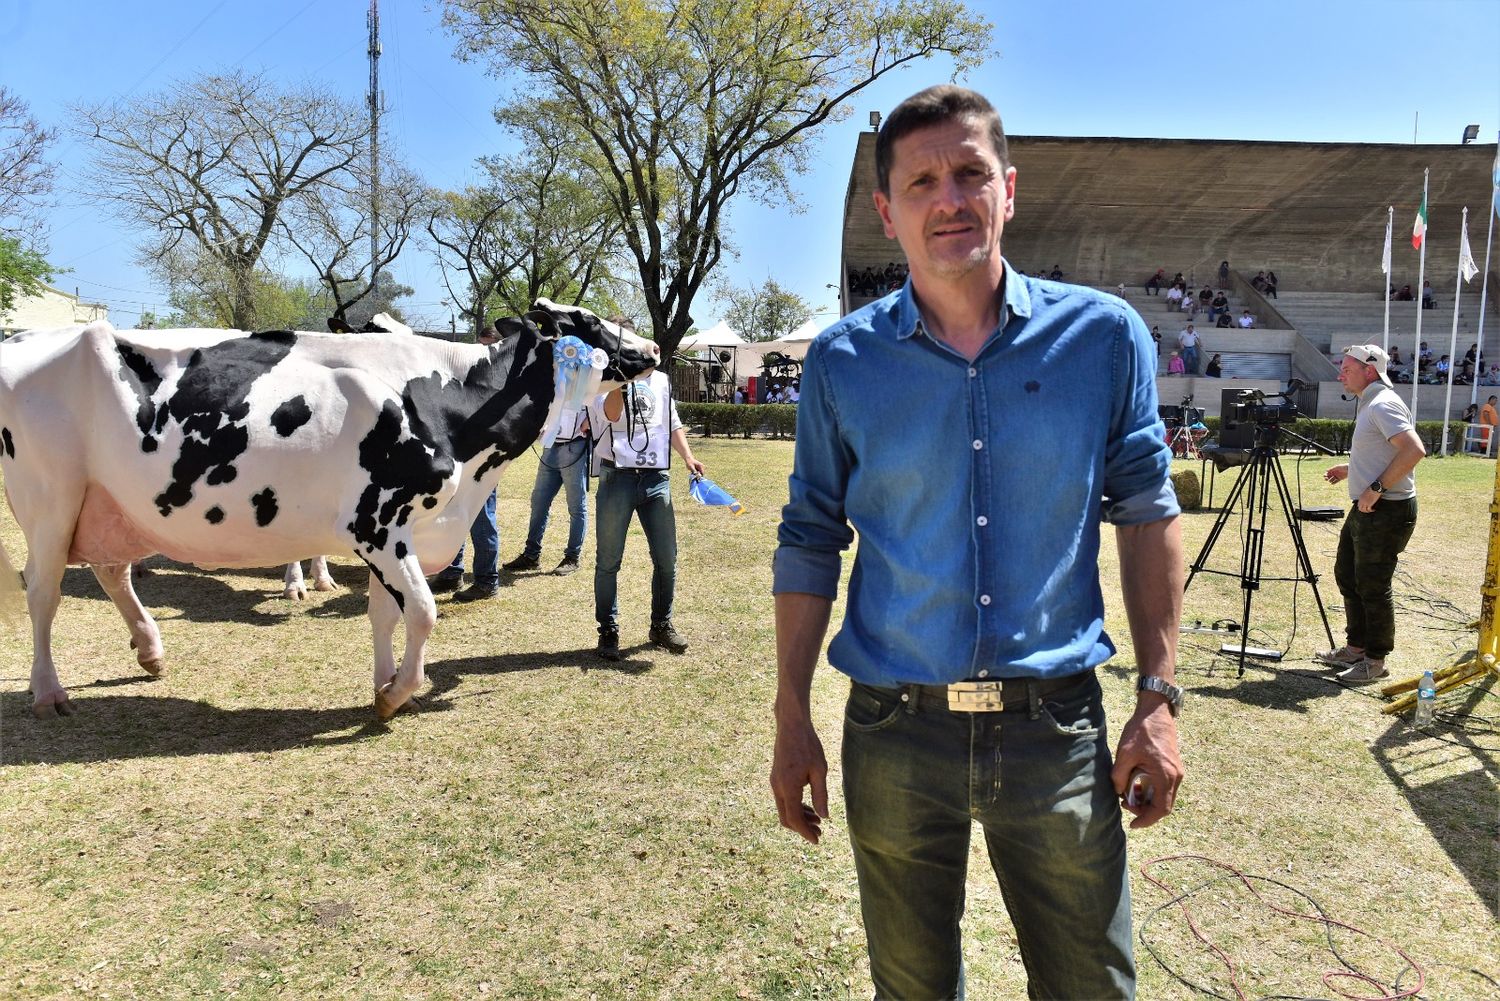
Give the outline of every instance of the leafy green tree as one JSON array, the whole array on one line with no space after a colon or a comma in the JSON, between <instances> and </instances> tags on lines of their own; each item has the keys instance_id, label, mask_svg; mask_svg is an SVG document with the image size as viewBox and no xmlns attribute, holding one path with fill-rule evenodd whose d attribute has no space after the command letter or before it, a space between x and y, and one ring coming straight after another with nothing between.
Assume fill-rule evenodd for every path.
<instances>
[{"instance_id":1,"label":"leafy green tree","mask_svg":"<svg viewBox=\"0 0 1500 1001\"><path fill-rule=\"evenodd\" d=\"M20 239L0 236L0 315L10 311L18 299L41 294L43 283L51 280L56 272L41 255L25 246Z\"/></svg>"},{"instance_id":2,"label":"leafy green tree","mask_svg":"<svg viewBox=\"0 0 1500 1001\"><path fill-rule=\"evenodd\" d=\"M727 289L722 295L728 306L725 319L731 328L750 341L768 341L790 334L813 317L813 307L798 294L783 288L773 279L768 278L762 285Z\"/></svg>"},{"instance_id":3,"label":"leafy green tree","mask_svg":"<svg viewBox=\"0 0 1500 1001\"><path fill-rule=\"evenodd\" d=\"M946 53L960 73L988 56L992 27L955 0L554 0L444 0L444 22L458 36L460 55L488 63L498 77L521 77L522 94L500 113L552 120L588 140L591 169L599 174L639 276L640 291L655 338L669 357L692 322L691 305L725 252L725 206L742 191L773 204L794 204L790 178L805 169L814 132L824 122L847 115L850 99L876 80L914 60Z\"/></svg>"}]
</instances>

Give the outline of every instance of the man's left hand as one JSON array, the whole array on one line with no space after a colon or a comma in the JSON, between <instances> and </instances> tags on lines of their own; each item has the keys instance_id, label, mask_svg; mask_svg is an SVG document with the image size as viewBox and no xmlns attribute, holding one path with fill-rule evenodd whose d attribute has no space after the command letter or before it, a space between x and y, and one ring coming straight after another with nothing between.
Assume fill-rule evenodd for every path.
<instances>
[{"instance_id":1,"label":"man's left hand","mask_svg":"<svg viewBox=\"0 0 1500 1001\"><path fill-rule=\"evenodd\" d=\"M1176 722L1166 702L1155 697L1144 696L1138 704L1136 711L1123 728L1111 776L1117 794L1125 797L1133 773L1141 771L1152 792L1151 802L1125 808L1137 815L1130 825L1133 830L1148 827L1172 812L1177 791L1184 775L1184 768L1179 754Z\"/></svg>"},{"instance_id":2,"label":"man's left hand","mask_svg":"<svg viewBox=\"0 0 1500 1001\"><path fill-rule=\"evenodd\" d=\"M1360 496L1357 501L1357 509L1364 513L1369 513L1373 511L1381 496L1372 489L1367 488Z\"/></svg>"}]
</instances>

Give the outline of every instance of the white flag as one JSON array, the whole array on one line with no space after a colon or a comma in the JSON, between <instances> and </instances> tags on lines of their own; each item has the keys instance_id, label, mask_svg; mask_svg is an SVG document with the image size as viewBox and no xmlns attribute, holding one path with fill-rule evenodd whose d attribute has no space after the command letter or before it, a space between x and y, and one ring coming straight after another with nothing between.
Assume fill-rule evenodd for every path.
<instances>
[{"instance_id":1,"label":"white flag","mask_svg":"<svg viewBox=\"0 0 1500 1001\"><path fill-rule=\"evenodd\" d=\"M1389 275L1391 271L1392 239L1392 225L1391 216L1388 212L1388 217L1385 237L1381 269L1384 274Z\"/></svg>"},{"instance_id":2,"label":"white flag","mask_svg":"<svg viewBox=\"0 0 1500 1001\"><path fill-rule=\"evenodd\" d=\"M1459 267L1463 280L1467 283L1478 273L1479 269L1474 260L1470 247L1466 221L1465 221L1462 230L1461 248L1459 262Z\"/></svg>"}]
</instances>

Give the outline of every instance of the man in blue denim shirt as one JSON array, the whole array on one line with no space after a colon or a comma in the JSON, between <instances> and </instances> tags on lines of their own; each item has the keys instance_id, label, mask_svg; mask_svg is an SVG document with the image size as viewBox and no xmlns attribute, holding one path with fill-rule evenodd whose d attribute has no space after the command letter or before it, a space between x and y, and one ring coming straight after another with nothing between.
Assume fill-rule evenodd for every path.
<instances>
[{"instance_id":1,"label":"man in blue denim shirt","mask_svg":"<svg viewBox=\"0 0 1500 1001\"><path fill-rule=\"evenodd\" d=\"M1181 692L1171 685L1184 576L1180 534L1154 385L1154 348L1143 323L1122 301L1089 290L1021 276L1000 257L1001 233L1014 211L1015 181L998 115L979 94L946 85L914 95L890 114L877 143L877 209L911 265L907 286L828 328L810 347L803 374L795 461L775 559L778 684L772 786L782 824L815 844L827 815L826 760L811 718L811 683L840 577L841 553L859 536L844 622L827 650L830 664L851 678L842 752L845 800L877 997L956 998L964 993L960 927L971 823L981 822L1035 998L1133 997L1135 975L1120 798L1135 787L1133 828L1149 825L1170 812L1182 774L1174 718ZM1097 557L1102 519L1115 523L1126 607L1143 688L1111 765L1095 668L1115 652L1104 625Z\"/></svg>"}]
</instances>

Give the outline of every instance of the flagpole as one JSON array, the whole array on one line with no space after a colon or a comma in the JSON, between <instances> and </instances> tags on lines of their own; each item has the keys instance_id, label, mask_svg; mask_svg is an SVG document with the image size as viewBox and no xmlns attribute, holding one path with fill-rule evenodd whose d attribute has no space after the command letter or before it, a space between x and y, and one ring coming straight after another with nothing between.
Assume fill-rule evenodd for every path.
<instances>
[{"instance_id":1,"label":"flagpole","mask_svg":"<svg viewBox=\"0 0 1500 1001\"><path fill-rule=\"evenodd\" d=\"M1427 220L1423 219L1423 233L1419 251L1419 274L1416 299L1417 312L1416 331L1414 338L1414 354L1417 360L1417 370L1412 383L1411 406L1413 424L1418 421L1417 410L1418 394L1420 382L1420 351L1422 324L1423 303L1422 290L1425 286L1425 252L1428 241L1426 234ZM1429 167L1424 172L1424 189L1422 203L1423 209L1427 207Z\"/></svg>"},{"instance_id":2,"label":"flagpole","mask_svg":"<svg viewBox=\"0 0 1500 1001\"><path fill-rule=\"evenodd\" d=\"M1488 217L1488 228L1484 272L1482 284L1477 336L1476 369L1471 387L1471 404L1477 403L1478 388L1481 383L1482 372L1478 370L1483 358L1485 313L1487 304L1487 288L1491 259L1491 251L1495 218L1500 212L1500 137L1497 137L1497 156L1492 178L1494 186Z\"/></svg>"},{"instance_id":3,"label":"flagpole","mask_svg":"<svg viewBox=\"0 0 1500 1001\"><path fill-rule=\"evenodd\" d=\"M1391 274L1392 241L1393 237L1393 206L1388 206L1388 218L1382 262L1382 270L1385 274L1384 285L1384 314L1382 347L1389 357L1390 344L1389 311L1392 285Z\"/></svg>"},{"instance_id":4,"label":"flagpole","mask_svg":"<svg viewBox=\"0 0 1500 1001\"><path fill-rule=\"evenodd\" d=\"M1456 273L1452 324L1450 336L1449 369L1447 376L1447 385L1443 415L1443 432L1441 454L1445 458L1448 454L1448 436L1456 352L1456 340L1459 312L1459 301L1462 291L1464 269L1462 263L1466 246L1467 205L1463 210L1461 228L1461 240L1459 256L1460 264Z\"/></svg>"}]
</instances>

